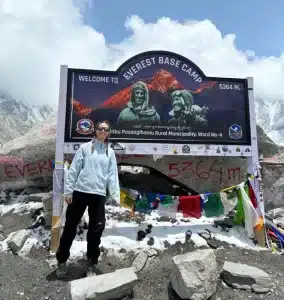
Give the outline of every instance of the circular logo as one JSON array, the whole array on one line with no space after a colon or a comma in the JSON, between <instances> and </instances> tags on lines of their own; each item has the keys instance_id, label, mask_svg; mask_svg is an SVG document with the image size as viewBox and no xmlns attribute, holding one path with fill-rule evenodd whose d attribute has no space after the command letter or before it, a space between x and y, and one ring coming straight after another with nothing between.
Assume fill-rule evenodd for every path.
<instances>
[{"instance_id":1,"label":"circular logo","mask_svg":"<svg viewBox=\"0 0 284 300\"><path fill-rule=\"evenodd\" d=\"M77 122L77 124L76 131L80 134L87 135L93 132L94 132L94 123L89 119L82 119Z\"/></svg>"},{"instance_id":2,"label":"circular logo","mask_svg":"<svg viewBox=\"0 0 284 300\"><path fill-rule=\"evenodd\" d=\"M222 151L224 152L228 152L228 150L229 150L227 146L222 146Z\"/></svg>"},{"instance_id":3,"label":"circular logo","mask_svg":"<svg viewBox=\"0 0 284 300\"><path fill-rule=\"evenodd\" d=\"M183 145L182 150L183 153L190 153L191 151L190 146L188 145Z\"/></svg>"},{"instance_id":4,"label":"circular logo","mask_svg":"<svg viewBox=\"0 0 284 300\"><path fill-rule=\"evenodd\" d=\"M230 126L229 131L229 137L232 139L241 139L242 137L242 129L240 125L234 124Z\"/></svg>"}]
</instances>

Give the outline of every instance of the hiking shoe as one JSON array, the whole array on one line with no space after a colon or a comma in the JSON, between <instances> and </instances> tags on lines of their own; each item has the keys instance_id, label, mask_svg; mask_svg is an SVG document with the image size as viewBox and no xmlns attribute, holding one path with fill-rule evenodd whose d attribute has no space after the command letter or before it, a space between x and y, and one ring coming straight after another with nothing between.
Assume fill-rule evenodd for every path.
<instances>
[{"instance_id":1,"label":"hiking shoe","mask_svg":"<svg viewBox=\"0 0 284 300\"><path fill-rule=\"evenodd\" d=\"M96 273L97 269L95 264L92 263L88 263L87 273L87 277L94 276L98 275Z\"/></svg>"},{"instance_id":2,"label":"hiking shoe","mask_svg":"<svg viewBox=\"0 0 284 300\"><path fill-rule=\"evenodd\" d=\"M67 277L67 268L66 263L59 263L56 270L56 275L59 279L63 279Z\"/></svg>"}]
</instances>

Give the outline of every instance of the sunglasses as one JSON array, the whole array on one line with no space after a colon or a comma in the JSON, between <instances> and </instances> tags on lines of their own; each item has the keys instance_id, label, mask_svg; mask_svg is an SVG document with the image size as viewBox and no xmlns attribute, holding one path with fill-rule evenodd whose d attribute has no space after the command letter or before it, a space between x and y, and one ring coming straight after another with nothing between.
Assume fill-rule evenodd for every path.
<instances>
[{"instance_id":1,"label":"sunglasses","mask_svg":"<svg viewBox=\"0 0 284 300\"><path fill-rule=\"evenodd\" d=\"M97 130L101 132L104 131L105 132L109 132L110 131L109 128L102 127L98 127Z\"/></svg>"}]
</instances>

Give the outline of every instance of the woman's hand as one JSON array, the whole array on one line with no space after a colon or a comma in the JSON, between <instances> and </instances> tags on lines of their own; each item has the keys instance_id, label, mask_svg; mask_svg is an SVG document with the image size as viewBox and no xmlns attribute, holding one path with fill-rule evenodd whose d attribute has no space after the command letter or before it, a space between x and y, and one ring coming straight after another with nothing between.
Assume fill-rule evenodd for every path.
<instances>
[{"instance_id":1,"label":"woman's hand","mask_svg":"<svg viewBox=\"0 0 284 300\"><path fill-rule=\"evenodd\" d=\"M65 196L64 199L66 203L70 205L72 202L72 196Z\"/></svg>"}]
</instances>

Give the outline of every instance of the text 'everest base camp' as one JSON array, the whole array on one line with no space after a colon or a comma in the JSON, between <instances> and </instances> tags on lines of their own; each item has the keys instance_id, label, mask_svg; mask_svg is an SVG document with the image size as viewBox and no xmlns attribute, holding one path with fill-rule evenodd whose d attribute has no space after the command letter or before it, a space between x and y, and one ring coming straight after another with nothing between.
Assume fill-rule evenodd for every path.
<instances>
[{"instance_id":1,"label":"text 'everest base camp'","mask_svg":"<svg viewBox=\"0 0 284 300\"><path fill-rule=\"evenodd\" d=\"M125 62L115 71L75 69L61 65L58 111L47 107L31 108L4 94L0 94L0 109L4 111L1 125L0 172L0 231L1 299L95 299L154 300L177 299L203 300L238 299L280 299L284 292L284 282L282 257L284 244L283 171L282 148L273 142L256 123L253 78L228 78L208 77L190 60L178 54L165 51L151 51L136 55ZM113 156L117 164L106 165L113 172L106 178L117 178L115 182L108 179L106 202L100 209L99 203L93 211L88 196L80 197L82 185L88 186L97 175L106 158ZM16 108L29 116L30 123L19 113L14 124L8 116L17 113ZM106 146L93 137L98 133L109 137ZM99 253L96 263L90 261L92 247ZM70 183L73 202L68 204ZM80 179L90 168L94 172ZM69 257L66 265L60 258ZM80 219L78 226L73 224L76 218ZM115 183L119 191L114 195ZM99 125L107 124L108 128L103 128ZM72 245L69 252L67 241ZM82 206L86 201L88 208Z\"/></svg>"}]
</instances>

